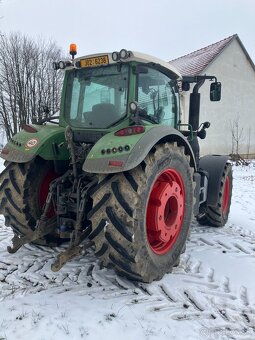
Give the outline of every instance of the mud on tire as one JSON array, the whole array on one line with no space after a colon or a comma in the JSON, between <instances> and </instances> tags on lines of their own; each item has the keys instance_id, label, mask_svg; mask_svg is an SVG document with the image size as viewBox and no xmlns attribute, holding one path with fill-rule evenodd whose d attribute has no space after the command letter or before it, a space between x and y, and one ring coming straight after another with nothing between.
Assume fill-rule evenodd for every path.
<instances>
[{"instance_id":1,"label":"mud on tire","mask_svg":"<svg viewBox=\"0 0 255 340\"><path fill-rule=\"evenodd\" d=\"M53 170L53 163L49 161L45 161L39 158L37 158L27 163L9 163L1 174L0 179L0 213L4 215L6 226L10 226L17 235L25 235L30 230L34 230L37 220L41 215L43 200L46 197L50 182L55 176ZM49 245L59 244L59 241L55 235L47 235L42 239L34 242L38 244L51 244Z\"/></svg>"},{"instance_id":2,"label":"mud on tire","mask_svg":"<svg viewBox=\"0 0 255 340\"><path fill-rule=\"evenodd\" d=\"M95 242L96 253L101 259L103 265L113 267L119 273L131 279L146 282L160 279L166 273L171 271L173 266L178 262L180 254L184 248L192 217L193 203L193 170L190 166L188 157L184 153L184 148L173 144L166 143L155 147L140 165L129 171L105 176L100 174L98 184L90 194L93 200L93 207L88 216L92 223L92 232L89 238ZM178 218L181 222L178 233L174 237L174 242L167 242L160 244L158 236L153 241L147 231L151 232L149 208L154 207L151 203L155 196L152 192L158 179L165 185L163 176L168 176L178 174L171 184L171 188L174 182L178 189L178 180L182 197L184 205ZM163 212L165 220L175 218L177 214L169 212ZM173 198L175 207L178 201ZM165 210L168 204L166 201Z\"/></svg>"}]
</instances>

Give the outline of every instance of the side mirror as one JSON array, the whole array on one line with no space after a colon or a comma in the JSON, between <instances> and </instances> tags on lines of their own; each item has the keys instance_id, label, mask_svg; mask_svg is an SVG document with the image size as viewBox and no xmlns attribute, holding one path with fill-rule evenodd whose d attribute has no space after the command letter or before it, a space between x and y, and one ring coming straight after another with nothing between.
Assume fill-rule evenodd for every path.
<instances>
[{"instance_id":1,"label":"side mirror","mask_svg":"<svg viewBox=\"0 0 255 340\"><path fill-rule=\"evenodd\" d=\"M190 83L184 81L183 83L182 81L182 91L189 91L190 89Z\"/></svg>"},{"instance_id":2,"label":"side mirror","mask_svg":"<svg viewBox=\"0 0 255 340\"><path fill-rule=\"evenodd\" d=\"M221 82L213 82L212 84L211 82L210 89L210 100L213 101L220 101L221 99Z\"/></svg>"}]
</instances>

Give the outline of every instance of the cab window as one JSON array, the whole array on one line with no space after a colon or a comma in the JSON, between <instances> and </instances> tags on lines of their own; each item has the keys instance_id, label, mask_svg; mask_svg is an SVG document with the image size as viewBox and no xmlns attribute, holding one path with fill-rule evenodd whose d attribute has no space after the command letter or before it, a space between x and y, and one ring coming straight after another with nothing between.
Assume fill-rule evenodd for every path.
<instances>
[{"instance_id":1,"label":"cab window","mask_svg":"<svg viewBox=\"0 0 255 340\"><path fill-rule=\"evenodd\" d=\"M148 68L148 73L140 73L138 76L138 103L140 110L142 110L144 114L151 116L154 120L161 124L167 125L175 127L176 123L176 119L178 112L178 95L175 89L175 81L171 79L159 71L154 69Z\"/></svg>"},{"instance_id":2,"label":"cab window","mask_svg":"<svg viewBox=\"0 0 255 340\"><path fill-rule=\"evenodd\" d=\"M72 126L91 128L106 128L114 124L126 116L127 111L129 65L124 65L120 68L116 65L110 65L101 67L77 69L67 72L65 103L64 106L64 113L67 120L70 124Z\"/></svg>"}]
</instances>

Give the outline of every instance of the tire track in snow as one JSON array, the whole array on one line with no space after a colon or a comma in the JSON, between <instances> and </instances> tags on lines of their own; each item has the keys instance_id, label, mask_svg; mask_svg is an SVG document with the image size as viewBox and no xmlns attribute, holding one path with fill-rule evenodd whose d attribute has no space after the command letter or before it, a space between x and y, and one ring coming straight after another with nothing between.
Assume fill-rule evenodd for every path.
<instances>
[{"instance_id":1,"label":"tire track in snow","mask_svg":"<svg viewBox=\"0 0 255 340\"><path fill-rule=\"evenodd\" d=\"M223 228L219 228L203 226L199 226L198 224L194 224L192 228L191 238L187 245L188 250L196 249L198 247L203 247L207 250L209 246L213 248L224 253L231 253L235 254L239 256L246 256L255 259L255 234L251 232L238 227L227 226Z\"/></svg>"},{"instance_id":2,"label":"tire track in snow","mask_svg":"<svg viewBox=\"0 0 255 340\"><path fill-rule=\"evenodd\" d=\"M168 275L164 277L161 284L156 283L152 283L149 288L144 284L143 290L149 290L154 293L151 295L154 299L150 304L146 301L147 308L152 312L160 312L169 314L170 318L179 322L195 321L199 323L204 331L206 330L217 339L216 335L224 333L227 337L235 339L234 333L239 336L255 338L255 311L254 304L249 299L246 287L240 287L239 295L236 295L231 291L229 279L224 276L221 281L214 278L215 269L209 268L208 272L204 274L199 270L201 263L198 263L189 256L185 254L182 258L180 266L174 270L174 275ZM158 303L154 302L157 295ZM174 276L180 277L177 281Z\"/></svg>"},{"instance_id":3,"label":"tire track in snow","mask_svg":"<svg viewBox=\"0 0 255 340\"><path fill-rule=\"evenodd\" d=\"M158 297L158 303L153 302L148 306L148 300L146 303L150 311L168 313L171 319L181 322L198 322L201 326L203 332L215 338L223 334L228 338L238 339L242 337L253 339L255 336L255 301L249 298L249 292L247 287L239 286L239 293L231 287L235 285L229 277L223 275L219 275L219 266L211 267L206 258L204 260L202 255L197 258L196 255L211 250L215 254L245 261L248 259L254 266L254 253L255 235L240 228L212 228L196 225L191 234L190 240L187 244L187 250L186 255L182 256L180 266L173 271L174 275L167 275L162 279L163 284L159 285L155 282L148 286L143 284L144 291L149 290L154 298ZM232 265L237 265L234 261Z\"/></svg>"},{"instance_id":4,"label":"tire track in snow","mask_svg":"<svg viewBox=\"0 0 255 340\"><path fill-rule=\"evenodd\" d=\"M205 330L216 335L223 331L228 336L238 334L244 336L255 337L255 309L254 301L250 301L248 288L240 285L239 294L231 289L231 280L225 276L218 276L218 267L212 267L203 259L195 259L195 251L205 252L211 249L222 256L229 256L254 260L254 245L255 237L251 232L246 233L239 228L214 228L202 227L195 225L192 232L191 237L187 244L187 252L181 258L180 266L174 269L172 274L166 275L161 281L148 284L132 282L116 275L114 271L100 267L97 259L91 250L86 256L77 258L62 268L60 272L55 273L51 271L50 266L53 260L63 248L47 248L30 245L25 246L13 255L6 253L6 247L10 242L12 235L11 231L6 227L0 228L0 300L16 297L28 294L34 294L47 289L56 290L56 294L64 294L67 290L80 295L89 294L101 299L117 299L128 305L139 304L152 313L167 313L171 319L177 322L197 322Z\"/></svg>"},{"instance_id":5,"label":"tire track in snow","mask_svg":"<svg viewBox=\"0 0 255 340\"><path fill-rule=\"evenodd\" d=\"M6 250L7 245L11 243L12 233L9 228L3 227L0 230L0 301L4 299L17 297L20 295L35 293L44 290L62 287L81 288L82 291L88 293L92 292L93 288L97 288L97 295L100 291L107 297L108 291L110 297L114 294L123 296L125 293L130 294L129 290L134 291L137 289L131 282L117 276L115 272L104 268L99 267L98 260L93 253L93 251L89 251L85 256L76 258L74 261L68 263L58 272L51 272L51 264L59 253L64 249L63 247L51 248L33 245L25 245L16 254L9 254Z\"/></svg>"}]
</instances>

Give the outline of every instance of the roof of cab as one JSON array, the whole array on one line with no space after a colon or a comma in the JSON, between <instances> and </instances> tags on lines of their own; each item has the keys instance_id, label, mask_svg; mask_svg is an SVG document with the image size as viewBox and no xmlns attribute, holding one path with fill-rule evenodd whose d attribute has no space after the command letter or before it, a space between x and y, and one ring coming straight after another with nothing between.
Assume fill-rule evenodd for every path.
<instances>
[{"instance_id":1,"label":"roof of cab","mask_svg":"<svg viewBox=\"0 0 255 340\"><path fill-rule=\"evenodd\" d=\"M134 51L128 51L130 52L130 56L126 59L121 59L122 62L126 62L135 61L143 63L151 63L158 64L162 67L170 71L175 74L176 74L177 78L182 78L181 74L176 67L165 61L150 55L149 55ZM105 53L100 53L88 55L77 58L74 60L75 62L86 58L96 57L108 55L109 63L110 64L118 63L112 59L112 53L107 52Z\"/></svg>"}]
</instances>

